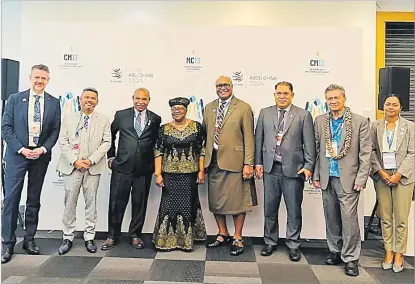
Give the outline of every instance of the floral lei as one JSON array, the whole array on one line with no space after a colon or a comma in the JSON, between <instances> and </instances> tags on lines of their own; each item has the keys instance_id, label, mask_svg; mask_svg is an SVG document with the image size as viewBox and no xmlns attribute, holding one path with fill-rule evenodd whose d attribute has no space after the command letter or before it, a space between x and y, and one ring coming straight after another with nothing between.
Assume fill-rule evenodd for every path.
<instances>
[{"instance_id":1,"label":"floral lei","mask_svg":"<svg viewBox=\"0 0 415 284\"><path fill-rule=\"evenodd\" d=\"M344 148L336 155L334 150L332 146L331 136L330 119L330 112L327 113L325 119L325 139L327 147L327 149L331 157L337 160L338 160L344 157L347 153L351 146L352 132L352 115L349 107L345 107L344 119L345 127L346 131L345 144Z\"/></svg>"}]
</instances>

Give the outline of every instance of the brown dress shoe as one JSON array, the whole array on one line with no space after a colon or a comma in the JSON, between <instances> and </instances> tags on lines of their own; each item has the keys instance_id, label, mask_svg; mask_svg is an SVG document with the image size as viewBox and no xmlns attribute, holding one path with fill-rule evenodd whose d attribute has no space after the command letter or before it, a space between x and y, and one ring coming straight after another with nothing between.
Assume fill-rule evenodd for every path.
<instances>
[{"instance_id":1,"label":"brown dress shoe","mask_svg":"<svg viewBox=\"0 0 415 284\"><path fill-rule=\"evenodd\" d=\"M102 244L101 249L101 250L106 251L104 250L108 250L114 247L116 243L114 239L108 238L107 238L105 242Z\"/></svg>"},{"instance_id":2,"label":"brown dress shoe","mask_svg":"<svg viewBox=\"0 0 415 284\"><path fill-rule=\"evenodd\" d=\"M131 243L133 248L138 249L144 249L144 242L139 238L132 238L132 242Z\"/></svg>"}]
</instances>

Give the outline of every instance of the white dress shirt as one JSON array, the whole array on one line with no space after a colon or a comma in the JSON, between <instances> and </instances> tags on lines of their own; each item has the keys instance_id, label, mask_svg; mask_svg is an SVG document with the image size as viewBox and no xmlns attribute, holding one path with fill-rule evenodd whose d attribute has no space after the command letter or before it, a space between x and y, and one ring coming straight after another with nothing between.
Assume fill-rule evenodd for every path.
<instances>
[{"instance_id":1,"label":"white dress shirt","mask_svg":"<svg viewBox=\"0 0 415 284\"><path fill-rule=\"evenodd\" d=\"M396 152L397 144L397 135L399 124L399 117L397 121L395 121L395 126L391 135L393 138L391 147L389 149L388 139L387 141L388 132L387 125L388 123L385 119L385 128L383 136L383 147L382 152Z\"/></svg>"}]
</instances>

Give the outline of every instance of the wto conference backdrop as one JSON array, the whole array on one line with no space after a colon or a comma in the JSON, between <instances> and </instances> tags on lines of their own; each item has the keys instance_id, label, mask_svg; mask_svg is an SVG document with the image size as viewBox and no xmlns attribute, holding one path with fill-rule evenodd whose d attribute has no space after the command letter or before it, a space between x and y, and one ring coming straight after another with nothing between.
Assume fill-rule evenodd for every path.
<instances>
[{"instance_id":1,"label":"wto conference backdrop","mask_svg":"<svg viewBox=\"0 0 415 284\"><path fill-rule=\"evenodd\" d=\"M168 99L178 96L187 96L191 101L187 117L201 121L204 106L216 98L215 81L218 76L224 74L232 77L234 84L234 95L252 105L256 120L261 109L275 103L273 94L274 86L278 81L285 80L293 83L295 96L293 101L297 106L308 109L314 117L325 112L327 108L324 101L324 89L331 83L341 84L346 88L347 103L355 113L364 114L374 107L374 99L362 93L362 31L358 28L334 28L302 27L288 28L235 26L227 27L142 26L129 24L95 23L49 23L24 30L22 37L20 90L28 88L28 76L32 65L41 63L48 65L51 71L47 92L60 99L63 114L80 111L79 98L82 88L93 87L99 91L99 102L96 111L106 114L112 120L116 111L132 106L132 94L137 87L148 88L152 97L148 108L162 116L163 124L171 120ZM60 152L58 143L53 150L53 159L49 167L42 192L39 230L61 230L64 195L63 181L56 171L56 165ZM304 193L302 238L325 239L325 224L320 190L315 190L307 183ZM247 216L244 234L248 236L263 236L263 181L257 181L259 205ZM102 175L98 198L98 231L106 231L110 173L110 169L107 175ZM161 190L153 183L150 195L144 232L152 232L158 208ZM204 216L209 234L216 234L217 228L214 219L207 206L207 188L204 184L199 189ZM77 229L84 230L84 204L81 192L77 215ZM286 220L285 207L282 201L280 211L280 233L284 237ZM131 209L129 204L122 230L127 231ZM363 233L363 197L362 193L359 207L361 227ZM46 35L46 41L36 45L39 30ZM25 199L23 194L22 205Z\"/></svg>"}]
</instances>

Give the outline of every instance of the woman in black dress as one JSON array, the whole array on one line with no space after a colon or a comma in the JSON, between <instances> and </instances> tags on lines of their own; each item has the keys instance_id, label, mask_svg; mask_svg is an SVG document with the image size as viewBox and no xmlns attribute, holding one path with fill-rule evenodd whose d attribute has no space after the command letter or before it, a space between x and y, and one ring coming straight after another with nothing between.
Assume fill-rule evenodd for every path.
<instances>
[{"instance_id":1,"label":"woman in black dress","mask_svg":"<svg viewBox=\"0 0 415 284\"><path fill-rule=\"evenodd\" d=\"M178 249L192 251L194 241L204 241L206 237L206 231L198 194L198 184L204 183L205 176L204 172L205 138L205 131L201 124L186 118L187 108L190 102L187 98L178 97L169 101L172 113L173 121L160 126L158 138L155 148L155 168L156 184L162 188L162 195L153 235L153 243L157 249L167 251Z\"/></svg>"}]
</instances>

